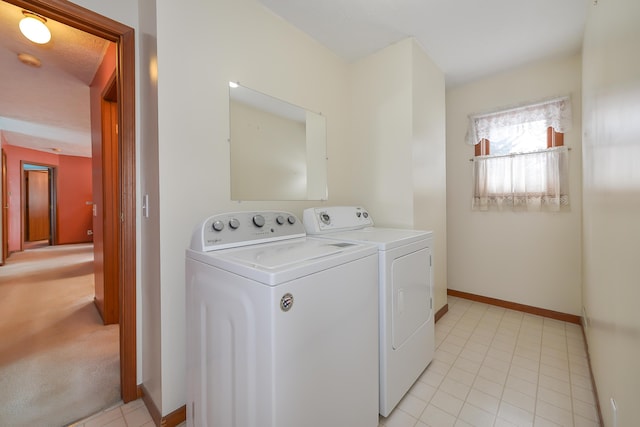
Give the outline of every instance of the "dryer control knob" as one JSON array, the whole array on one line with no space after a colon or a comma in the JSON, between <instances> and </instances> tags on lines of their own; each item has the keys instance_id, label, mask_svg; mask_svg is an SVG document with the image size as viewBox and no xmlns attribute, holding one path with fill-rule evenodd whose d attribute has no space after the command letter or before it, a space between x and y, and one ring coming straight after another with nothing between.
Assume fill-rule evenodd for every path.
<instances>
[{"instance_id":1,"label":"dryer control knob","mask_svg":"<svg viewBox=\"0 0 640 427\"><path fill-rule=\"evenodd\" d=\"M276 219L277 224L279 225L283 225L285 221L284 217L282 215L278 215Z\"/></svg>"},{"instance_id":2,"label":"dryer control knob","mask_svg":"<svg viewBox=\"0 0 640 427\"><path fill-rule=\"evenodd\" d=\"M322 212L320 215L320 220L325 224L329 225L331 221L331 218L329 214L325 212Z\"/></svg>"},{"instance_id":3,"label":"dryer control knob","mask_svg":"<svg viewBox=\"0 0 640 427\"><path fill-rule=\"evenodd\" d=\"M235 218L231 218L233 219L229 220L229 227L234 230L239 228L240 224L239 220Z\"/></svg>"},{"instance_id":4,"label":"dryer control knob","mask_svg":"<svg viewBox=\"0 0 640 427\"><path fill-rule=\"evenodd\" d=\"M214 221L212 225L212 229L215 231L222 231L224 228L224 224L222 221L218 220L216 221Z\"/></svg>"},{"instance_id":5,"label":"dryer control knob","mask_svg":"<svg viewBox=\"0 0 640 427\"><path fill-rule=\"evenodd\" d=\"M288 223L292 225L295 224L296 220L296 219L293 215L289 215L287 219Z\"/></svg>"},{"instance_id":6,"label":"dryer control knob","mask_svg":"<svg viewBox=\"0 0 640 427\"><path fill-rule=\"evenodd\" d=\"M265 220L263 216L261 215L255 215L253 218L253 222L255 226L259 227L263 227L265 223Z\"/></svg>"}]
</instances>

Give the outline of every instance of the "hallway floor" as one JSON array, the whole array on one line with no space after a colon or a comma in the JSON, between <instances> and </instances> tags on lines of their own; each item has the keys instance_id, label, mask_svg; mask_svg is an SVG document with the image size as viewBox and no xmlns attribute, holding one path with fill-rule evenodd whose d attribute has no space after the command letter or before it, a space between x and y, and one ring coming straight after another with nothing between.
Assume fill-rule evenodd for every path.
<instances>
[{"instance_id":1,"label":"hallway floor","mask_svg":"<svg viewBox=\"0 0 640 427\"><path fill-rule=\"evenodd\" d=\"M119 344L118 325L104 326L94 303L93 244L76 244L72 245L47 246L12 254L0 269L0 381L0 426L46 426L57 427L67 424L115 403L120 399Z\"/></svg>"}]
</instances>

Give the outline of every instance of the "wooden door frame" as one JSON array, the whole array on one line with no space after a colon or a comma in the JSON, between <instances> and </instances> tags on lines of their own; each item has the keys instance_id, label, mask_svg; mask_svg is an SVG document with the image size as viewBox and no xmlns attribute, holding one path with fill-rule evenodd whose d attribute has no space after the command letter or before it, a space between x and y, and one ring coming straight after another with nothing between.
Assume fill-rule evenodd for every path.
<instances>
[{"instance_id":1,"label":"wooden door frame","mask_svg":"<svg viewBox=\"0 0 640 427\"><path fill-rule=\"evenodd\" d=\"M49 245L54 245L58 244L57 237L57 167L53 165L36 162L20 160L21 182L21 232L20 251L24 250L24 244L26 240L25 230L26 202L27 190L24 185L26 174L25 165L32 165L41 167L47 169L48 175L49 205L49 224L50 228Z\"/></svg>"},{"instance_id":2,"label":"wooden door frame","mask_svg":"<svg viewBox=\"0 0 640 427\"><path fill-rule=\"evenodd\" d=\"M118 109L117 102L117 80L115 71L108 80L100 97L101 142L102 186L102 196L99 204L102 208L102 214L99 222L102 228L101 238L102 242L102 249L93 252L98 257L102 257L101 278L96 278L96 302L105 324L119 324L119 274L120 250L118 232L120 225L120 219L117 214L120 210L118 201L109 196L119 189L119 161L118 154L120 150L117 132ZM98 301L98 288L101 292L101 301Z\"/></svg>"},{"instance_id":3,"label":"wooden door frame","mask_svg":"<svg viewBox=\"0 0 640 427\"><path fill-rule=\"evenodd\" d=\"M4 265L5 262L8 256L8 211L7 178L7 160L4 148L0 148L1 156L1 186L2 186L0 199L1 205L0 209L2 210L2 243L2 254L0 257L0 265Z\"/></svg>"},{"instance_id":4,"label":"wooden door frame","mask_svg":"<svg viewBox=\"0 0 640 427\"><path fill-rule=\"evenodd\" d=\"M120 200L121 216L119 235L120 258L119 281L120 302L119 307L121 396L125 403L138 398L136 355L136 236L135 123L135 48L134 29L65 0L3 0L10 3L67 25L110 41L117 44L117 62L116 67L117 79L119 136L120 182L117 196Z\"/></svg>"}]
</instances>

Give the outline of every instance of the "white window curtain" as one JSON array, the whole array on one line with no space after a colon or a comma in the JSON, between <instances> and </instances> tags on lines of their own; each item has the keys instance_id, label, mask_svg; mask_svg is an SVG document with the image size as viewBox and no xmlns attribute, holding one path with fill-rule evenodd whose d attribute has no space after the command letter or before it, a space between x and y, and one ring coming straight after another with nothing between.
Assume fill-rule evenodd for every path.
<instances>
[{"instance_id":1,"label":"white window curtain","mask_svg":"<svg viewBox=\"0 0 640 427\"><path fill-rule=\"evenodd\" d=\"M496 140L504 138L505 129L515 129L519 132L529 132L540 126L551 127L557 132L565 133L571 129L572 121L571 101L569 96L563 96L526 105L502 110L495 112L473 115L469 117L469 124L467 134L467 144L476 145L483 139Z\"/></svg>"},{"instance_id":2,"label":"white window curtain","mask_svg":"<svg viewBox=\"0 0 640 427\"><path fill-rule=\"evenodd\" d=\"M475 210L503 209L537 211L559 211L562 206L568 206L569 202L568 185L568 150L565 146L536 152L515 155L497 156L483 156L474 158L474 190L472 206Z\"/></svg>"},{"instance_id":3,"label":"white window curtain","mask_svg":"<svg viewBox=\"0 0 640 427\"><path fill-rule=\"evenodd\" d=\"M478 156L474 158L474 186L472 208L476 210L502 209L521 210L540 210L559 211L561 207L569 205L568 182L568 147L558 147L538 151L492 156ZM571 129L571 99L566 96L495 112L470 116L467 137L467 142L472 145L479 144L484 138L490 141L499 141L515 135L532 134L539 133L540 129L551 127L557 132L565 133Z\"/></svg>"}]
</instances>

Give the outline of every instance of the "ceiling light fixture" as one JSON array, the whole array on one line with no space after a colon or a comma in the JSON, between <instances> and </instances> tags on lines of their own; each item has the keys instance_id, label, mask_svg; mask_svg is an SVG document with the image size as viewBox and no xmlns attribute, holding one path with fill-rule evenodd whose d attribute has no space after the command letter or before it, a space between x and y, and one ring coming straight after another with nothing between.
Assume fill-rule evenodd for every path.
<instances>
[{"instance_id":1,"label":"ceiling light fixture","mask_svg":"<svg viewBox=\"0 0 640 427\"><path fill-rule=\"evenodd\" d=\"M24 18L19 22L19 27L23 35L28 39L37 44L45 44L49 42L51 38L51 34L50 31L45 24L47 19L31 12L23 11Z\"/></svg>"},{"instance_id":2,"label":"ceiling light fixture","mask_svg":"<svg viewBox=\"0 0 640 427\"><path fill-rule=\"evenodd\" d=\"M36 57L32 55L25 53L22 53L18 54L18 59L23 63L30 66L35 67L40 67L41 65L41 61Z\"/></svg>"}]
</instances>

